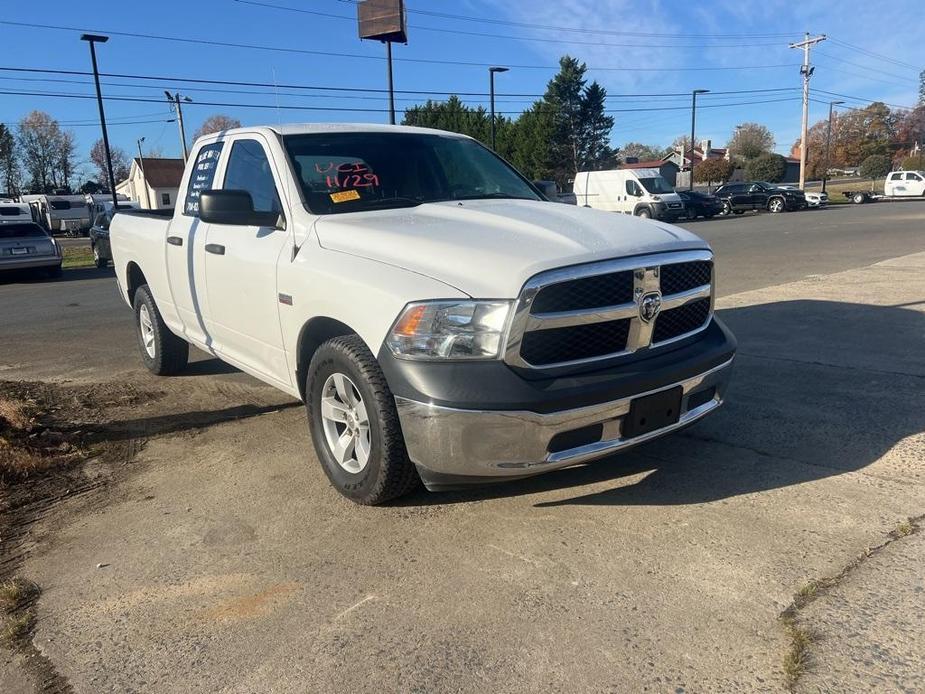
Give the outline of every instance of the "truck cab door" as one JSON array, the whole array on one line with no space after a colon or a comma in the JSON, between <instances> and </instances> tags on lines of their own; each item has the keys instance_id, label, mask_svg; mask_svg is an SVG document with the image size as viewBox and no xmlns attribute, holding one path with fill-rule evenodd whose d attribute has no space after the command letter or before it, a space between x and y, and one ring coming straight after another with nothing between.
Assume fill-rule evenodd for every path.
<instances>
[{"instance_id":1,"label":"truck cab door","mask_svg":"<svg viewBox=\"0 0 925 694\"><path fill-rule=\"evenodd\" d=\"M164 241L167 273L172 298L183 332L190 340L212 351L213 337L207 327L208 304L205 288L205 250L207 225L200 220L198 199L200 192L211 188L216 174L224 143L220 141L203 145L196 153L188 175L185 198L178 201L174 216L168 226L167 237Z\"/></svg>"},{"instance_id":2,"label":"truck cab door","mask_svg":"<svg viewBox=\"0 0 925 694\"><path fill-rule=\"evenodd\" d=\"M285 299L278 294L277 269L281 257L292 250L291 235L286 229L213 223L208 225L205 249L206 283L209 307L207 327L213 333L219 354L242 367L287 386L291 385L292 377L285 351L279 317L279 305ZM227 152L222 184L214 187L226 190L243 190L250 194L256 211L270 211L283 213L281 175L269 153L268 143L257 134L245 134L226 140Z\"/></svg>"},{"instance_id":3,"label":"truck cab door","mask_svg":"<svg viewBox=\"0 0 925 694\"><path fill-rule=\"evenodd\" d=\"M906 184L906 189L904 193L911 196L922 196L925 192L925 180L923 180L922 176L916 172L908 172L905 174Z\"/></svg>"}]
</instances>

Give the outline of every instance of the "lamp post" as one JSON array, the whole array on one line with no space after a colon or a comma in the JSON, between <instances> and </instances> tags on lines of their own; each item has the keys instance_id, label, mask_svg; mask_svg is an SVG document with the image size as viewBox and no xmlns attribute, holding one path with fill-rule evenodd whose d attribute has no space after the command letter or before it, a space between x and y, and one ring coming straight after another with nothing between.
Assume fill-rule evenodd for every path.
<instances>
[{"instance_id":1,"label":"lamp post","mask_svg":"<svg viewBox=\"0 0 925 694\"><path fill-rule=\"evenodd\" d=\"M104 43L110 40L108 36L89 34L83 34L80 39L89 43L96 92L107 168L114 211L118 208L116 193L116 181L115 183L110 149L103 102L101 91L95 47L95 43Z\"/></svg>"},{"instance_id":2,"label":"lamp post","mask_svg":"<svg viewBox=\"0 0 925 694\"><path fill-rule=\"evenodd\" d=\"M494 88L494 78L496 73L501 73L509 71L508 67L493 66L489 68L490 78L490 104L491 120L490 124L491 140L491 146L494 151L496 148L496 132L495 111Z\"/></svg>"},{"instance_id":3,"label":"lamp post","mask_svg":"<svg viewBox=\"0 0 925 694\"><path fill-rule=\"evenodd\" d=\"M149 196L148 184L145 173L144 162L141 144L146 140L144 136L136 141L139 155L139 161L143 182L147 209L151 209L150 197Z\"/></svg>"},{"instance_id":4,"label":"lamp post","mask_svg":"<svg viewBox=\"0 0 925 694\"><path fill-rule=\"evenodd\" d=\"M181 102L192 102L191 97L183 96L178 92L174 95L165 90L165 94L167 99L176 110L183 157L184 163L188 157L188 151L183 120Z\"/></svg>"},{"instance_id":5,"label":"lamp post","mask_svg":"<svg viewBox=\"0 0 925 694\"><path fill-rule=\"evenodd\" d=\"M829 166L830 146L831 134L832 128L833 112L834 106L844 104L844 101L831 101L829 105L829 111L827 127L826 142L824 165L822 184L822 193L826 193L827 175Z\"/></svg>"},{"instance_id":6,"label":"lamp post","mask_svg":"<svg viewBox=\"0 0 925 694\"><path fill-rule=\"evenodd\" d=\"M689 190L693 190L694 180L694 152L695 130L696 98L698 94L704 94L709 92L711 90L701 89L696 89L692 91L691 135L690 148L690 173ZM683 153L682 155L682 164L683 162ZM704 153L704 157L706 157L706 153Z\"/></svg>"}]
</instances>

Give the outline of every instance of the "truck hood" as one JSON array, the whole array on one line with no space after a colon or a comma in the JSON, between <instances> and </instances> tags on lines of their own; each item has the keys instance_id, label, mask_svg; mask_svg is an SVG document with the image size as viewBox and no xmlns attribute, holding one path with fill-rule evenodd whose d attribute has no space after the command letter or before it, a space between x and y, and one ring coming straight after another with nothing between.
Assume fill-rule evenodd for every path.
<instances>
[{"instance_id":1,"label":"truck hood","mask_svg":"<svg viewBox=\"0 0 925 694\"><path fill-rule=\"evenodd\" d=\"M319 241L323 247L386 263L431 277L477 298L515 298L527 279L542 271L581 263L657 252L709 248L705 241L681 228L667 224L613 213L556 203L519 200L479 200L475 201L427 203L413 208L350 213L322 217L315 226Z\"/></svg>"}]
</instances>

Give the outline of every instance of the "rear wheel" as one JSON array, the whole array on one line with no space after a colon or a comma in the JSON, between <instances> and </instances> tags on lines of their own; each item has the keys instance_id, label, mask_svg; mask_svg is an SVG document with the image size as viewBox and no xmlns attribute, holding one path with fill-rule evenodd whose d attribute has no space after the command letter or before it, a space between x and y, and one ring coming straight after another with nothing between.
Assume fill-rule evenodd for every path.
<instances>
[{"instance_id":1,"label":"rear wheel","mask_svg":"<svg viewBox=\"0 0 925 694\"><path fill-rule=\"evenodd\" d=\"M731 215L732 211L731 203L727 200L723 200L721 214L724 215Z\"/></svg>"},{"instance_id":2,"label":"rear wheel","mask_svg":"<svg viewBox=\"0 0 925 694\"><path fill-rule=\"evenodd\" d=\"M852 198L852 202L855 204L863 204L865 201L865 197L863 193L855 193Z\"/></svg>"},{"instance_id":3,"label":"rear wheel","mask_svg":"<svg viewBox=\"0 0 925 694\"><path fill-rule=\"evenodd\" d=\"M408 457L393 396L375 358L361 338L351 335L332 338L320 346L311 360L306 379L306 405L314 448L324 471L332 484L342 495L359 504L374 505L399 497L415 488L419 482L417 471Z\"/></svg>"},{"instance_id":4,"label":"rear wheel","mask_svg":"<svg viewBox=\"0 0 925 694\"><path fill-rule=\"evenodd\" d=\"M780 213L785 211L785 204L783 199L778 197L774 197L769 200L768 205L768 210L773 213Z\"/></svg>"},{"instance_id":5,"label":"rear wheel","mask_svg":"<svg viewBox=\"0 0 925 694\"><path fill-rule=\"evenodd\" d=\"M136 290L134 301L137 337L143 362L148 370L157 375L170 375L178 373L186 367L188 361L189 343L173 334L164 322L161 316L148 286L143 285Z\"/></svg>"}]
</instances>

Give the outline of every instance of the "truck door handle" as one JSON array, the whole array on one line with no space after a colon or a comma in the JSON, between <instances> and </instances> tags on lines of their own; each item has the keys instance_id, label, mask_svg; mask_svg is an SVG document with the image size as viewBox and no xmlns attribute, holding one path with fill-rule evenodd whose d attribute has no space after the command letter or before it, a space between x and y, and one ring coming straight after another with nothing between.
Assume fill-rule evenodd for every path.
<instances>
[{"instance_id":1,"label":"truck door handle","mask_svg":"<svg viewBox=\"0 0 925 694\"><path fill-rule=\"evenodd\" d=\"M218 255L225 255L225 246L217 244L206 244L205 248L206 252Z\"/></svg>"},{"instance_id":2,"label":"truck door handle","mask_svg":"<svg viewBox=\"0 0 925 694\"><path fill-rule=\"evenodd\" d=\"M166 240L168 244L176 246L183 246L183 238L176 236L168 236Z\"/></svg>"}]
</instances>

